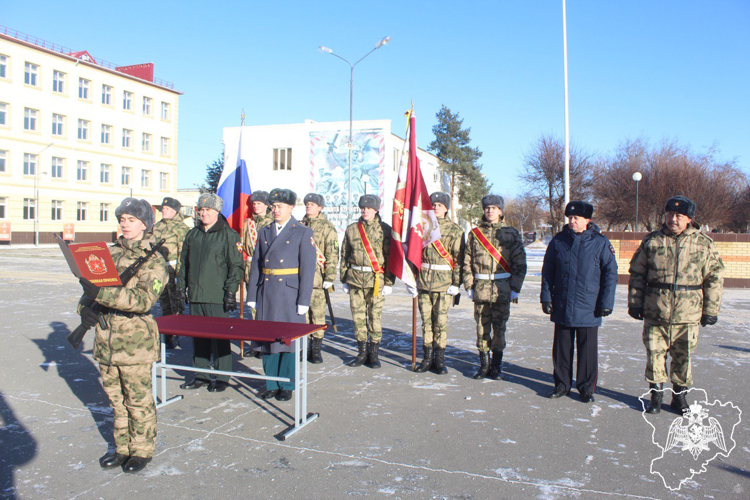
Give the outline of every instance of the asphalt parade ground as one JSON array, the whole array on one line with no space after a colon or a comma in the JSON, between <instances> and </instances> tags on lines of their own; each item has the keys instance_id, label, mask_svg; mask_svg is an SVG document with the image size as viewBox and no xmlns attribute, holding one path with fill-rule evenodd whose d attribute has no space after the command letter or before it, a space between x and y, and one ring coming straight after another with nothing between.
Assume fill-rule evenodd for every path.
<instances>
[{"instance_id":1,"label":"asphalt parade ground","mask_svg":"<svg viewBox=\"0 0 750 500\"><path fill-rule=\"evenodd\" d=\"M257 397L262 381L233 380L225 393L179 390L186 373L170 373L169 395L184 394L186 398L159 410L156 455L145 470L134 475L99 468L98 460L112 445L112 415L91 353L92 331L84 341L84 351L73 351L64 338L79 322L74 310L82 290L57 249L0 249L0 426L0 498L327 498L359 497L392 498L750 498L750 291L727 288L718 325L702 329L693 367L696 386L688 400L705 400L704 408L720 423L726 453L705 438L697 459L679 446L664 453L671 424L680 417L669 411L647 416L643 414L645 350L641 340L641 325L626 315L626 286L618 286L615 311L600 330L598 386L595 403L583 404L575 391L556 401L544 397L552 388L552 325L539 306L539 255L530 252L530 274L508 323L503 381L473 380L477 359L472 307L464 292L460 306L450 309L447 357L448 375L411 373L411 300L400 281L385 302L380 370L345 366L356 350L346 295L338 291L331 295L339 329L326 335L323 365L309 365L309 409L321 417L284 442L275 437L293 422L293 402L262 401ZM260 359L240 357L235 345L234 370L262 372ZM170 363L190 364L192 347L186 338L179 349L167 353ZM709 418L690 429L708 429Z\"/></svg>"}]
</instances>

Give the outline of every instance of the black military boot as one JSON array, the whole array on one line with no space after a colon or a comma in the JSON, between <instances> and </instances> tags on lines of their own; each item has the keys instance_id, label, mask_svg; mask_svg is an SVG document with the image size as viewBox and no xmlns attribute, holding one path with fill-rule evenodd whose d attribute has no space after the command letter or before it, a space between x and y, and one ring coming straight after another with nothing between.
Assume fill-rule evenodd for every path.
<instances>
[{"instance_id":1,"label":"black military boot","mask_svg":"<svg viewBox=\"0 0 750 500\"><path fill-rule=\"evenodd\" d=\"M671 403L671 408L681 415L689 409L689 406L686 399L687 387L680 386L676 384L673 384L673 397Z\"/></svg>"},{"instance_id":2,"label":"black military boot","mask_svg":"<svg viewBox=\"0 0 750 500\"><path fill-rule=\"evenodd\" d=\"M323 363L323 360L321 352L322 343L323 339L321 338L311 338L311 352L309 360L312 364L318 364Z\"/></svg>"},{"instance_id":3,"label":"black military boot","mask_svg":"<svg viewBox=\"0 0 750 500\"><path fill-rule=\"evenodd\" d=\"M375 369L379 369L381 366L378 355L379 353L379 343L371 342L368 350L369 354L368 361L368 367Z\"/></svg>"},{"instance_id":4,"label":"black military boot","mask_svg":"<svg viewBox=\"0 0 750 500\"><path fill-rule=\"evenodd\" d=\"M649 386L651 390L651 396L650 403L646 409L646 413L652 414L656 414L660 413L663 400L663 383L650 383Z\"/></svg>"},{"instance_id":5,"label":"black military boot","mask_svg":"<svg viewBox=\"0 0 750 500\"><path fill-rule=\"evenodd\" d=\"M445 363L445 349L443 348L436 347L434 351L435 352L433 365L432 366L432 372L439 375L447 374L447 369Z\"/></svg>"},{"instance_id":6,"label":"black military boot","mask_svg":"<svg viewBox=\"0 0 750 500\"><path fill-rule=\"evenodd\" d=\"M491 365L489 371L489 377L493 380L502 380L502 368L503 350L492 350Z\"/></svg>"},{"instance_id":7,"label":"black military boot","mask_svg":"<svg viewBox=\"0 0 750 500\"><path fill-rule=\"evenodd\" d=\"M415 372L422 373L428 371L433 363L433 346L423 345L423 353L424 355L420 365L415 368Z\"/></svg>"},{"instance_id":8,"label":"black military boot","mask_svg":"<svg viewBox=\"0 0 750 500\"><path fill-rule=\"evenodd\" d=\"M489 367L488 358L488 352L480 351L479 354L480 362L480 366L478 370L473 377L475 379L482 379L486 377L488 372Z\"/></svg>"},{"instance_id":9,"label":"black military boot","mask_svg":"<svg viewBox=\"0 0 750 500\"><path fill-rule=\"evenodd\" d=\"M366 362L367 356L367 343L364 341L357 341L358 349L358 353L354 359L347 364L351 367L356 367L360 366Z\"/></svg>"}]
</instances>

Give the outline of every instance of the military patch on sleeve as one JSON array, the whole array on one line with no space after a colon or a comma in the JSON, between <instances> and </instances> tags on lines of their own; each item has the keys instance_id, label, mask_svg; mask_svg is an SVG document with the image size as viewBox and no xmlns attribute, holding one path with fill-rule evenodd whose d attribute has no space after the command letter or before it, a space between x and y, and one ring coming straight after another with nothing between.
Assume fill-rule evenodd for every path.
<instances>
[{"instance_id":1,"label":"military patch on sleeve","mask_svg":"<svg viewBox=\"0 0 750 500\"><path fill-rule=\"evenodd\" d=\"M610 244L609 246L610 252L611 250L612 255L616 255L615 250L612 244Z\"/></svg>"},{"instance_id":2,"label":"military patch on sleeve","mask_svg":"<svg viewBox=\"0 0 750 500\"><path fill-rule=\"evenodd\" d=\"M243 248L241 242L238 241L236 244L236 246L239 252L241 253L243 252Z\"/></svg>"},{"instance_id":3,"label":"military patch on sleeve","mask_svg":"<svg viewBox=\"0 0 750 500\"><path fill-rule=\"evenodd\" d=\"M163 283L157 278L152 281L151 286L153 293L158 296L161 292L163 288Z\"/></svg>"}]
</instances>

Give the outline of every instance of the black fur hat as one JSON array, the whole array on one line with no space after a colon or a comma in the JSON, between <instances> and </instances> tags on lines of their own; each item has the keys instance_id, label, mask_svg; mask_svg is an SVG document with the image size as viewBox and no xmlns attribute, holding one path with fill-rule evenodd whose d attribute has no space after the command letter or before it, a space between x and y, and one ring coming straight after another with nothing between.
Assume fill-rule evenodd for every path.
<instances>
[{"instance_id":1,"label":"black fur hat","mask_svg":"<svg viewBox=\"0 0 750 500\"><path fill-rule=\"evenodd\" d=\"M586 202L582 201L571 201L566 205L565 212L566 217L574 216L578 216L587 219L591 219L594 211L594 207L590 204Z\"/></svg>"},{"instance_id":2,"label":"black fur hat","mask_svg":"<svg viewBox=\"0 0 750 500\"><path fill-rule=\"evenodd\" d=\"M360 209L365 208L371 208L379 212L381 202L380 198L376 195L367 194L360 197L358 205Z\"/></svg>"},{"instance_id":3,"label":"black fur hat","mask_svg":"<svg viewBox=\"0 0 750 500\"><path fill-rule=\"evenodd\" d=\"M269 201L269 193L265 191L260 190L252 192L251 197L252 201L255 202L261 202L265 204L266 205L270 205Z\"/></svg>"},{"instance_id":4,"label":"black fur hat","mask_svg":"<svg viewBox=\"0 0 750 500\"><path fill-rule=\"evenodd\" d=\"M297 195L292 191L288 189L284 189L276 188L271 191L269 196L269 200L270 204L278 203L282 203L294 206L296 203Z\"/></svg>"},{"instance_id":5,"label":"black fur hat","mask_svg":"<svg viewBox=\"0 0 750 500\"><path fill-rule=\"evenodd\" d=\"M482 198L482 207L483 209L489 206L497 206L500 210L504 210L504 199L500 195L490 194Z\"/></svg>"},{"instance_id":6,"label":"black fur hat","mask_svg":"<svg viewBox=\"0 0 750 500\"><path fill-rule=\"evenodd\" d=\"M683 196L674 196L668 200L665 208L665 212L674 212L685 215L693 220L696 210L696 204L691 200Z\"/></svg>"},{"instance_id":7,"label":"black fur hat","mask_svg":"<svg viewBox=\"0 0 750 500\"><path fill-rule=\"evenodd\" d=\"M119 220L121 215L126 214L134 216L142 222L146 227L146 232L151 234L155 219L154 212L150 204L144 199L138 200L137 198L127 197L121 203L115 212L115 216Z\"/></svg>"},{"instance_id":8,"label":"black fur hat","mask_svg":"<svg viewBox=\"0 0 750 500\"><path fill-rule=\"evenodd\" d=\"M432 204L439 203L443 204L447 209L450 209L451 198L447 193L441 192L435 192L430 195L430 200Z\"/></svg>"}]
</instances>

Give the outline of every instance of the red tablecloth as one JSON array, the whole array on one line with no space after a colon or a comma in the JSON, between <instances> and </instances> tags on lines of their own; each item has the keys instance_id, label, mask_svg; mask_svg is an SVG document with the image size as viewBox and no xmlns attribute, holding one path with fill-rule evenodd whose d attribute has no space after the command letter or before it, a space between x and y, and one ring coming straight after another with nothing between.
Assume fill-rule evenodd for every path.
<instances>
[{"instance_id":1,"label":"red tablecloth","mask_svg":"<svg viewBox=\"0 0 750 500\"><path fill-rule=\"evenodd\" d=\"M315 332L327 329L327 325L319 325L251 320L235 318L224 318L186 315L172 315L156 318L160 334L187 336L211 339L220 339L247 341L280 342L290 346L292 341Z\"/></svg>"}]
</instances>

